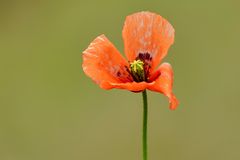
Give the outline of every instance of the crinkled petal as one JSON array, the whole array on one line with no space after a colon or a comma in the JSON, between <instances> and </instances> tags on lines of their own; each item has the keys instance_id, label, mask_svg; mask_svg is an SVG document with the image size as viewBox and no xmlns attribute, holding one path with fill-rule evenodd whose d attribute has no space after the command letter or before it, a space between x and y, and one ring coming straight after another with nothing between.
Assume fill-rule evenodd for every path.
<instances>
[{"instance_id":1,"label":"crinkled petal","mask_svg":"<svg viewBox=\"0 0 240 160\"><path fill-rule=\"evenodd\" d=\"M165 19L159 15L149 12L139 12L126 17L125 23L123 29L123 36L125 51L125 53L129 61L132 61L140 56L146 58L151 61L150 64L151 66L150 71L153 71L157 67L160 62L166 55L169 48L174 41L174 29L170 23ZM145 55L146 53L151 55Z\"/></svg>"},{"instance_id":2,"label":"crinkled petal","mask_svg":"<svg viewBox=\"0 0 240 160\"><path fill-rule=\"evenodd\" d=\"M108 82L101 84L104 85L104 88L109 89L117 88L118 89L123 89L135 92L140 92L148 88L149 87L153 86L155 82L150 83L144 82L135 82L119 83L111 83Z\"/></svg>"},{"instance_id":3,"label":"crinkled petal","mask_svg":"<svg viewBox=\"0 0 240 160\"><path fill-rule=\"evenodd\" d=\"M96 38L83 53L83 62L82 66L85 73L87 75L103 88L106 89L104 85L102 84L107 83L123 83L132 81L132 78L128 71L128 63L110 41L103 35L101 35Z\"/></svg>"},{"instance_id":4,"label":"crinkled petal","mask_svg":"<svg viewBox=\"0 0 240 160\"><path fill-rule=\"evenodd\" d=\"M159 67L158 71L160 72L160 76L156 79L154 85L148 87L148 89L154 91L162 93L168 97L169 99L170 105L170 109L175 109L177 107L178 103L178 101L172 91L173 81L173 71L171 65L168 63L164 63Z\"/></svg>"}]
</instances>

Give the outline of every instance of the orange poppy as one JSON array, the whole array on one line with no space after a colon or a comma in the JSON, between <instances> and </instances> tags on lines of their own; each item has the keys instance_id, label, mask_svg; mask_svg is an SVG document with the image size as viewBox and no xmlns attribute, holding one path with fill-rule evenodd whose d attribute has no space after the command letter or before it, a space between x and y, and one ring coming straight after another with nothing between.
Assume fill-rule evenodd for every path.
<instances>
[{"instance_id":1,"label":"orange poppy","mask_svg":"<svg viewBox=\"0 0 240 160\"><path fill-rule=\"evenodd\" d=\"M174 29L168 21L159 15L149 12L140 12L131 15L126 18L122 33L124 44L124 50L128 61L123 57L115 47L108 39L105 35L101 35L96 38L83 53L83 63L82 65L84 73L91 78L103 89L111 89L113 88L124 89L135 92L140 92L146 89L162 93L169 98L170 105L170 109L175 109L179 103L172 91L173 81L173 71L171 65L168 63L164 63L157 67L161 61L167 54L169 47L174 43Z\"/></svg>"}]
</instances>

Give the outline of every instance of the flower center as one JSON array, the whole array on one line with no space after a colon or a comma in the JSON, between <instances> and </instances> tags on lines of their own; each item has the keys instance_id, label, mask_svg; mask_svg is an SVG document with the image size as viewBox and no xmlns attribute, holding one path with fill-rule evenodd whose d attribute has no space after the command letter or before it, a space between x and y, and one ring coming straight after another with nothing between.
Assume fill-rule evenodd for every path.
<instances>
[{"instance_id":1,"label":"flower center","mask_svg":"<svg viewBox=\"0 0 240 160\"><path fill-rule=\"evenodd\" d=\"M143 61L139 60L134 60L134 61L130 63L130 69L132 76L134 80L134 81L139 82L145 81L146 77L145 79L144 63Z\"/></svg>"}]
</instances>

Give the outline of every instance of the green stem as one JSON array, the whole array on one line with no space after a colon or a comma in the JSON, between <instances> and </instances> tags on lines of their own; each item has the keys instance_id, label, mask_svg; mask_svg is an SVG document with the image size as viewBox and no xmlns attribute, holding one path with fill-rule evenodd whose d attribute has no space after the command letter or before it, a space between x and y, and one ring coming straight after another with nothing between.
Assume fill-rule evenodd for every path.
<instances>
[{"instance_id":1,"label":"green stem","mask_svg":"<svg viewBox=\"0 0 240 160\"><path fill-rule=\"evenodd\" d=\"M142 93L143 101L143 128L142 133L143 131L142 137L143 153L143 160L147 160L147 127L148 111L147 97L147 93L145 89Z\"/></svg>"}]
</instances>

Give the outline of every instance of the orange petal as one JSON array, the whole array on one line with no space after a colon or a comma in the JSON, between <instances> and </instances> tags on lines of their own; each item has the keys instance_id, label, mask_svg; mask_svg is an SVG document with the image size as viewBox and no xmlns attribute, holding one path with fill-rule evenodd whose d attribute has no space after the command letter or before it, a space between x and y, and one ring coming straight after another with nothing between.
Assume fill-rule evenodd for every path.
<instances>
[{"instance_id":1,"label":"orange petal","mask_svg":"<svg viewBox=\"0 0 240 160\"><path fill-rule=\"evenodd\" d=\"M96 38L83 53L83 62L82 66L85 73L87 75L91 78L98 84L99 84L101 88L108 89L102 84L107 83L119 83L128 82L132 81L132 78L128 72L127 73L128 67L128 63L110 41L103 35L101 35Z\"/></svg>"},{"instance_id":2,"label":"orange petal","mask_svg":"<svg viewBox=\"0 0 240 160\"><path fill-rule=\"evenodd\" d=\"M168 97L169 99L170 105L170 109L175 109L177 107L178 103L178 101L172 92L173 80L173 71L171 65L167 63L163 63L159 68L158 71L160 72L160 76L156 79L154 85L148 87L148 89L154 91L162 93Z\"/></svg>"},{"instance_id":3,"label":"orange petal","mask_svg":"<svg viewBox=\"0 0 240 160\"><path fill-rule=\"evenodd\" d=\"M153 86L155 82L151 83L143 82L135 82L119 83L111 83L108 82L101 84L104 85L104 88L109 89L115 88L119 89L123 89L135 92L140 92L148 88L149 87Z\"/></svg>"},{"instance_id":4,"label":"orange petal","mask_svg":"<svg viewBox=\"0 0 240 160\"><path fill-rule=\"evenodd\" d=\"M159 15L155 14L156 13L144 12L139 12L126 17L125 23L123 29L123 37L125 48L125 52L127 57L129 61L133 61L134 60L138 57L139 53L149 53L152 58L152 64L151 68L152 72L154 69L166 55L169 48L174 41L174 29L170 23L165 19Z\"/></svg>"}]
</instances>

